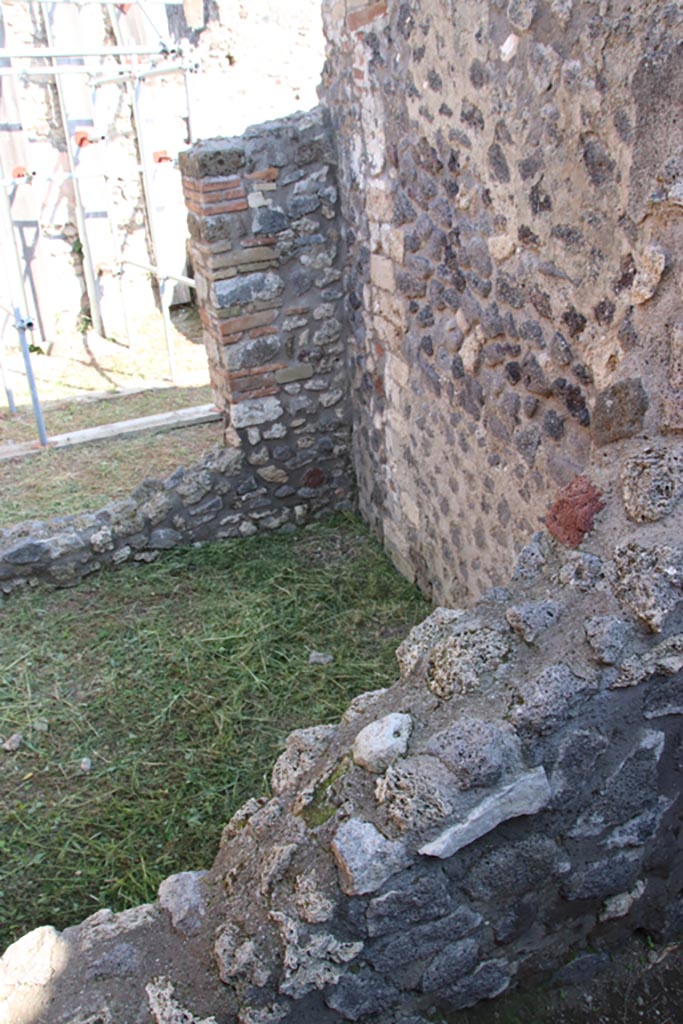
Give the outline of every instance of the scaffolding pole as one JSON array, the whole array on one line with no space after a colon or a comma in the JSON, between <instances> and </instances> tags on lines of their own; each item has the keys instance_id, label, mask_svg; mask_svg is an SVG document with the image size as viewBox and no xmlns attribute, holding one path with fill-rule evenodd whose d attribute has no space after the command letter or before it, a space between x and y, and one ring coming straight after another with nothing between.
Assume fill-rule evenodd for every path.
<instances>
[{"instance_id":1,"label":"scaffolding pole","mask_svg":"<svg viewBox=\"0 0 683 1024\"><path fill-rule=\"evenodd\" d=\"M3 352L4 346L4 326L1 339L0 337L0 377L5 393L10 413L15 414L17 409L12 388L11 388L4 366ZM9 316L12 316L11 312L6 310Z\"/></svg>"},{"instance_id":2,"label":"scaffolding pole","mask_svg":"<svg viewBox=\"0 0 683 1024\"><path fill-rule=\"evenodd\" d=\"M62 123L70 171L73 176L73 184L77 229L82 247L83 261L83 268L90 309L92 325L97 334L103 335L103 327L99 305L99 299L91 251L88 239L80 187L76 171L76 167L70 139L70 133L64 93L59 75L56 75L56 82ZM53 50L54 37L49 13L43 19L49 45Z\"/></svg>"},{"instance_id":3,"label":"scaffolding pole","mask_svg":"<svg viewBox=\"0 0 683 1024\"><path fill-rule=\"evenodd\" d=\"M181 65L164 66L160 68L151 68L146 71L135 71L131 68L123 68L119 65L114 65L118 70L116 74L102 75L102 73L114 69L104 68L100 65L54 65L50 68L0 68L0 78L55 78L59 75L82 75L91 78L93 86L106 85L123 85L127 79L140 79L161 77L189 72L197 71L199 67L198 62L192 61L189 66Z\"/></svg>"},{"instance_id":4,"label":"scaffolding pole","mask_svg":"<svg viewBox=\"0 0 683 1024\"><path fill-rule=\"evenodd\" d=\"M9 197L4 185L0 189L0 228L6 238L9 251L5 263L15 327L18 334L28 382L35 419L41 446L46 447L48 443L46 430L32 366L29 346L26 333L33 330L33 321L29 317L20 259L17 249Z\"/></svg>"},{"instance_id":5,"label":"scaffolding pole","mask_svg":"<svg viewBox=\"0 0 683 1024\"><path fill-rule=\"evenodd\" d=\"M106 57L159 56L178 55L180 47L167 46L163 41L154 49L149 46L131 47L102 47L85 50L69 50L54 46L51 40L47 47L15 49L7 48L0 48L0 59L20 60L27 59L85 59L91 57L105 58Z\"/></svg>"},{"instance_id":6,"label":"scaffolding pole","mask_svg":"<svg viewBox=\"0 0 683 1024\"><path fill-rule=\"evenodd\" d=\"M157 278L159 283L163 322L171 380L173 384L177 383L174 347L172 335L172 324L170 314L171 303L167 287L168 280L183 284L193 289L196 287L194 279L186 276L163 272L154 265L125 259L120 261L120 266L128 265L143 270Z\"/></svg>"},{"instance_id":7,"label":"scaffolding pole","mask_svg":"<svg viewBox=\"0 0 683 1024\"><path fill-rule=\"evenodd\" d=\"M85 65L62 65L63 66L21 68L6 66L0 67L0 77L5 78L54 78L58 75L91 75L102 69L100 66L92 67Z\"/></svg>"},{"instance_id":8,"label":"scaffolding pole","mask_svg":"<svg viewBox=\"0 0 683 1024\"><path fill-rule=\"evenodd\" d=\"M145 145L145 137L143 127L143 119L140 106L140 91L143 79L142 75L135 73L134 78L127 80L126 85L131 103L134 127L141 159L141 174L143 197L148 220L150 245L154 265L136 264L156 276L159 282L160 298L171 381L174 385L177 381L174 348L171 330L170 309L170 300L167 288L168 279L178 280L175 275L167 274L156 266L160 261L162 255L158 241L158 234L148 169L148 151ZM111 22L117 45L123 46L122 33L114 12L115 5L110 4L109 9ZM145 7L143 3L142 8L144 13Z\"/></svg>"},{"instance_id":9,"label":"scaffolding pole","mask_svg":"<svg viewBox=\"0 0 683 1024\"><path fill-rule=\"evenodd\" d=\"M34 3L43 4L57 7L66 5L79 7L86 6L110 6L113 0L30 0ZM179 0L154 0L155 3L159 3L165 6L178 6ZM136 6L144 7L144 0L132 0L132 3Z\"/></svg>"}]
</instances>

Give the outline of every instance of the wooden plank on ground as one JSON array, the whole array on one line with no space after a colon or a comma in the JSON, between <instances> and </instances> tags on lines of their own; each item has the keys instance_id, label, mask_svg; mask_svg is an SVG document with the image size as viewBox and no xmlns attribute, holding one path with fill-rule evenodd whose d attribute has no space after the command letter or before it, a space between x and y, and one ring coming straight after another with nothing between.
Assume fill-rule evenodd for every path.
<instances>
[{"instance_id":1,"label":"wooden plank on ground","mask_svg":"<svg viewBox=\"0 0 683 1024\"><path fill-rule=\"evenodd\" d=\"M56 449L126 436L132 436L148 432L160 432L217 421L221 418L221 414L213 403L205 405L121 421L48 437L48 447ZM7 444L0 447L0 461L35 454L43 450L38 441L16 444Z\"/></svg>"}]
</instances>

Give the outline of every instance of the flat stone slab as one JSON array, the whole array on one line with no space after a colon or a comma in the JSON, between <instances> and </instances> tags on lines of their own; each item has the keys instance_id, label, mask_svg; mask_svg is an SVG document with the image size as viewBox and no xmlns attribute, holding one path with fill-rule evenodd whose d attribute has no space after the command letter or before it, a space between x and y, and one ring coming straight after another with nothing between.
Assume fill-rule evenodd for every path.
<instances>
[{"instance_id":1,"label":"flat stone slab","mask_svg":"<svg viewBox=\"0 0 683 1024\"><path fill-rule=\"evenodd\" d=\"M489 832L508 819L536 813L549 803L551 792L544 768L540 767L527 772L489 796L471 810L463 820L448 828L435 839L418 849L420 854L445 859Z\"/></svg>"}]
</instances>

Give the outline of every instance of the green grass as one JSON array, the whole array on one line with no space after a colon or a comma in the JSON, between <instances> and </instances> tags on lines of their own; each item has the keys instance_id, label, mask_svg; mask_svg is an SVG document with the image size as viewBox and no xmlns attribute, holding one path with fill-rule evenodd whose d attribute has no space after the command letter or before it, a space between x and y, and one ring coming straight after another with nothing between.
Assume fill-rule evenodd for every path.
<instances>
[{"instance_id":1,"label":"green grass","mask_svg":"<svg viewBox=\"0 0 683 1024\"><path fill-rule=\"evenodd\" d=\"M98 509L113 500L129 494L146 478L165 478L180 466L196 463L214 446L221 443L223 430L221 423L216 422L159 433L120 438L69 448L41 451L25 458L0 461L0 527L7 527L31 519L41 519L71 514L75 510Z\"/></svg>"},{"instance_id":2,"label":"green grass","mask_svg":"<svg viewBox=\"0 0 683 1024\"><path fill-rule=\"evenodd\" d=\"M425 601L394 570L358 520L339 518L293 534L222 543L170 553L153 565L104 571L69 591L18 593L0 610L0 737L21 732L25 739L16 753L0 752L0 907L0 948L27 929L48 922L64 928L104 905L119 909L154 898L159 881L172 872L211 865L222 826L247 797L267 793L270 768L290 729L335 720L354 694L391 683L397 675L393 651L409 627L429 613ZM334 661L327 667L307 664L311 649L333 653ZM92 759L91 772L81 771L82 758Z\"/></svg>"}]
</instances>

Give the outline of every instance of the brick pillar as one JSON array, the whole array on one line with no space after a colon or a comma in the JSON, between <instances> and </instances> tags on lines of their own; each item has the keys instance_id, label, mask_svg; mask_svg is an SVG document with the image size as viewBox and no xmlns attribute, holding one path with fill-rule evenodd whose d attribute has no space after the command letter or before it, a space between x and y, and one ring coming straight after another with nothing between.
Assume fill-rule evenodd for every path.
<instances>
[{"instance_id":1,"label":"brick pillar","mask_svg":"<svg viewBox=\"0 0 683 1024\"><path fill-rule=\"evenodd\" d=\"M267 484L277 484L281 493L346 501L351 488L349 407L344 342L340 230L333 152L322 111L314 111L249 129L242 138L201 142L180 156L191 243L190 249L213 387L219 407L225 412L233 441L236 435L256 473Z\"/></svg>"}]
</instances>

